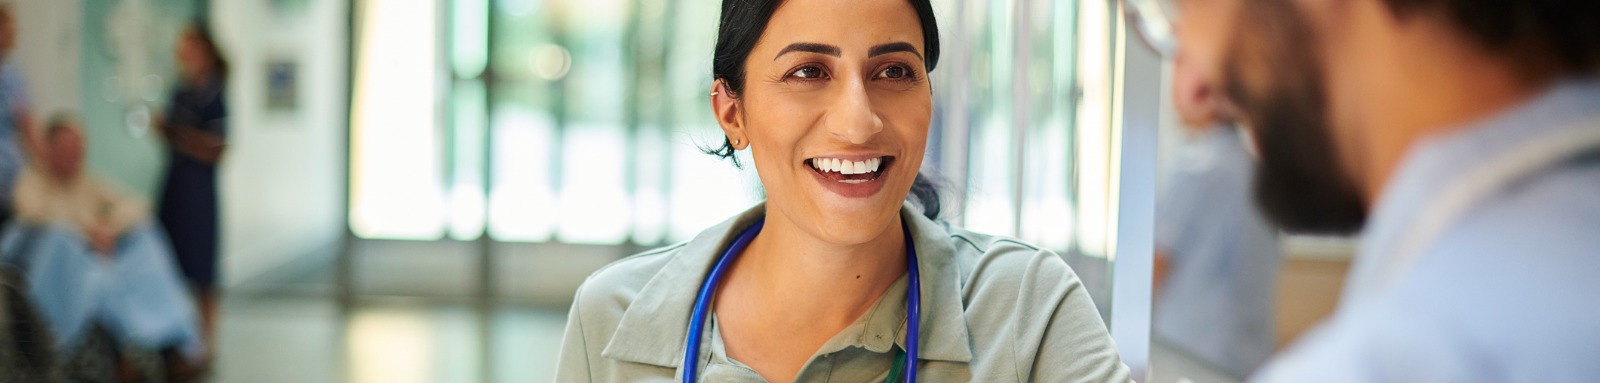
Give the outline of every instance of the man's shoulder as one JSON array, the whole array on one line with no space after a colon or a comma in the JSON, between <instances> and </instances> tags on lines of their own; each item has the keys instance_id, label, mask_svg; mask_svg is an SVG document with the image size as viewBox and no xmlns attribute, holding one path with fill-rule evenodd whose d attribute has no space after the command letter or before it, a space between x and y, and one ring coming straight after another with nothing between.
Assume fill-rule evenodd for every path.
<instances>
[{"instance_id":1,"label":"man's shoulder","mask_svg":"<svg viewBox=\"0 0 1600 383\"><path fill-rule=\"evenodd\" d=\"M1500 305L1523 305L1543 302L1556 305L1548 309L1566 305L1559 302L1577 304L1589 299L1586 292L1600 290L1600 279L1590 273L1600 269L1600 154L1532 174L1483 199L1443 231L1436 241L1424 252L1408 284L1419 299L1440 299L1471 304L1479 308Z\"/></svg>"},{"instance_id":2,"label":"man's shoulder","mask_svg":"<svg viewBox=\"0 0 1600 383\"><path fill-rule=\"evenodd\" d=\"M1268 376L1302 368L1324 372L1334 367L1345 367L1357 375L1331 375L1363 379L1422 378L1459 377L1469 381L1496 381L1495 377L1473 375L1488 371L1572 376L1573 371L1600 375L1600 366L1576 368L1576 355L1592 355L1600 350L1600 332L1591 325L1600 321L1600 306L1593 305L1592 291L1600 290L1600 280L1593 272L1600 269L1600 197L1600 161L1578 161L1530 175L1484 199L1449 226L1392 287L1369 299L1343 304L1331 319L1288 354L1283 365L1299 367L1271 369ZM1393 365L1389 360L1409 361Z\"/></svg>"},{"instance_id":3,"label":"man's shoulder","mask_svg":"<svg viewBox=\"0 0 1600 383\"><path fill-rule=\"evenodd\" d=\"M50 188L50 182L47 174L36 163L30 162L21 167L16 174L13 193L15 195L27 195L31 197L44 197L52 194L44 190Z\"/></svg>"},{"instance_id":4,"label":"man's shoulder","mask_svg":"<svg viewBox=\"0 0 1600 383\"><path fill-rule=\"evenodd\" d=\"M1485 198L1446 231L1440 245L1445 251L1469 253L1485 253L1474 249L1506 251L1511 254L1526 253L1530 256L1546 255L1589 255L1583 258L1600 260L1600 210L1600 149L1590 154L1529 175ZM1514 257L1504 259L1511 262L1524 257Z\"/></svg>"}]
</instances>

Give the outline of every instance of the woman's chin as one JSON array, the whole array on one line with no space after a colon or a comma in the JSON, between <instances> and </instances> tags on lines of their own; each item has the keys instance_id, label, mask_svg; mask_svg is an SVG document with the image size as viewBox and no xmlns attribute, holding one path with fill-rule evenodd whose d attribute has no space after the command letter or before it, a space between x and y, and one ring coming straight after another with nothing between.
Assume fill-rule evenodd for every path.
<instances>
[{"instance_id":1,"label":"woman's chin","mask_svg":"<svg viewBox=\"0 0 1600 383\"><path fill-rule=\"evenodd\" d=\"M837 245L857 245L869 243L882 237L894 225L892 213L886 217L881 214L865 214L861 211L849 211L827 216L826 218L817 222L817 233L824 241Z\"/></svg>"}]
</instances>

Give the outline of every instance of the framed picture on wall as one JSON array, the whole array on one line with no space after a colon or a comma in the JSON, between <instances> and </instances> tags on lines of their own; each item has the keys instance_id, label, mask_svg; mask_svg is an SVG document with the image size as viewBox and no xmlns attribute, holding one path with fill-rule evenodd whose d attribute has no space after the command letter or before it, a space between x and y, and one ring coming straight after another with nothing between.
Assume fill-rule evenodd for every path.
<instances>
[{"instance_id":1,"label":"framed picture on wall","mask_svg":"<svg viewBox=\"0 0 1600 383\"><path fill-rule=\"evenodd\" d=\"M294 60L276 59L267 62L267 76L266 97L267 109L272 112L294 112L298 107L299 96L298 75L298 65Z\"/></svg>"}]
</instances>

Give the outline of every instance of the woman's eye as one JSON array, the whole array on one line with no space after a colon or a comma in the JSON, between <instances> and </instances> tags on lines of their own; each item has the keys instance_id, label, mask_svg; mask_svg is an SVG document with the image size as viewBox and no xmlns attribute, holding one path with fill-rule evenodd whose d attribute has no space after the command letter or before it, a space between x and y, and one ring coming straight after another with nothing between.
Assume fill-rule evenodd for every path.
<instances>
[{"instance_id":1,"label":"woman's eye","mask_svg":"<svg viewBox=\"0 0 1600 383\"><path fill-rule=\"evenodd\" d=\"M896 65L885 68L878 73L877 77L881 78L896 79L901 79L909 76L909 71L905 67Z\"/></svg>"},{"instance_id":2,"label":"woman's eye","mask_svg":"<svg viewBox=\"0 0 1600 383\"><path fill-rule=\"evenodd\" d=\"M813 66L807 66L795 70L791 72L790 76L803 79L819 79L825 76L821 68Z\"/></svg>"}]
</instances>

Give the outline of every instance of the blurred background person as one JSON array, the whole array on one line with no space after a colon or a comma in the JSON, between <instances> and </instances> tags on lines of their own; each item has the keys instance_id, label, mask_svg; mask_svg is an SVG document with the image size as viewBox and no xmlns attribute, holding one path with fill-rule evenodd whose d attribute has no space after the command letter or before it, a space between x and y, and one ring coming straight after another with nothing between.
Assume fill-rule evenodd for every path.
<instances>
[{"instance_id":1,"label":"blurred background person","mask_svg":"<svg viewBox=\"0 0 1600 383\"><path fill-rule=\"evenodd\" d=\"M1184 45L1173 61L1172 99L1186 131L1158 200L1155 239L1155 301L1153 329L1156 336L1242 380L1270 356L1274 346L1276 282L1280 263L1280 247L1276 231L1253 203L1251 187L1256 167L1245 138L1234 124L1234 112L1214 79L1217 52L1204 45ZM1201 18L1176 26L1179 38L1226 32L1223 19Z\"/></svg>"},{"instance_id":2,"label":"blurred background person","mask_svg":"<svg viewBox=\"0 0 1600 383\"><path fill-rule=\"evenodd\" d=\"M1256 192L1267 216L1290 232L1345 233L1365 229L1336 314L1257 373L1256 380L1274 382L1458 381L1592 381L1600 372L1591 356L1600 352L1600 306L1593 305L1600 262L1600 137L1600 22L1600 4L1592 1L1433 0L1289 1L1267 0L1186 0L1179 25L1207 15L1227 14L1232 31L1186 39L1181 44L1224 48L1219 80L1253 132L1261 155Z\"/></svg>"},{"instance_id":3,"label":"blurred background person","mask_svg":"<svg viewBox=\"0 0 1600 383\"><path fill-rule=\"evenodd\" d=\"M29 284L32 301L47 320L60 350L72 353L86 352L85 343L93 328L102 327L122 349L169 353L170 373L188 373L204 362L206 350L199 337L193 303L183 287L161 230L148 218L148 203L84 169L86 145L83 134L73 117L62 115L52 119L43 137L44 145L39 160L20 175L16 192L17 224L7 230L0 248L5 260L23 270Z\"/></svg>"},{"instance_id":4,"label":"blurred background person","mask_svg":"<svg viewBox=\"0 0 1600 383\"><path fill-rule=\"evenodd\" d=\"M175 57L179 72L179 81L172 93L168 108L157 128L167 148L167 165L161 191L159 217L169 236L178 262L198 302L205 336L208 343L214 338L218 296L219 213L217 183L217 166L224 152L228 113L225 99L228 64L204 22L192 21L182 31L175 48Z\"/></svg>"},{"instance_id":5,"label":"blurred background person","mask_svg":"<svg viewBox=\"0 0 1600 383\"><path fill-rule=\"evenodd\" d=\"M31 104L23 77L12 57L18 38L18 30L12 5L8 2L0 1L0 228L5 225L13 214L14 208L11 203L17 177L26 165L25 153L34 146L33 119L31 112Z\"/></svg>"}]
</instances>

